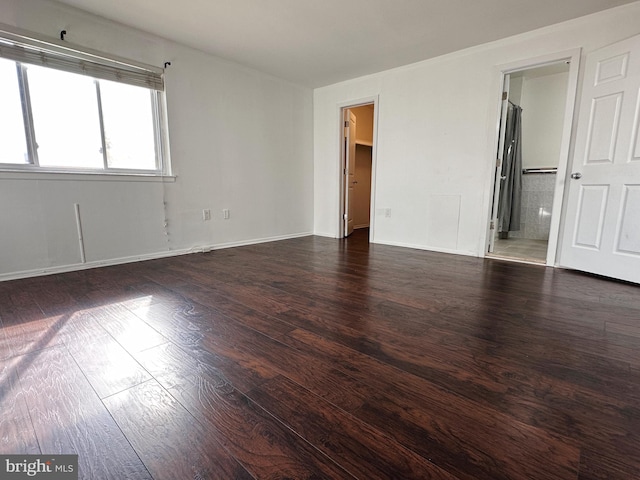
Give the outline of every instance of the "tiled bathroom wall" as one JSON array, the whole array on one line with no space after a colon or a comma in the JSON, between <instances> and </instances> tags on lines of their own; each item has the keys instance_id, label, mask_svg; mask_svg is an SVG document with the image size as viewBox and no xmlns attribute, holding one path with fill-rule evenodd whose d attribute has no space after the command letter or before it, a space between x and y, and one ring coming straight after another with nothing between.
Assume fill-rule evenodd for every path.
<instances>
[{"instance_id":1,"label":"tiled bathroom wall","mask_svg":"<svg viewBox=\"0 0 640 480\"><path fill-rule=\"evenodd\" d=\"M553 198L556 178L556 174L552 173L529 173L523 175L521 226L520 231L513 231L509 232L509 238L523 238L541 240L547 240L549 236Z\"/></svg>"}]
</instances>

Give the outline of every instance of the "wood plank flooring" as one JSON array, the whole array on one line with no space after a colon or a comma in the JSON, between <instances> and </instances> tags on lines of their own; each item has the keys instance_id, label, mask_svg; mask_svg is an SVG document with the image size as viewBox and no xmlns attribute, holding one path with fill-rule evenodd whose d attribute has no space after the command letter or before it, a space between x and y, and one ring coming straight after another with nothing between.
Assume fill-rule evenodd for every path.
<instances>
[{"instance_id":1,"label":"wood plank flooring","mask_svg":"<svg viewBox=\"0 0 640 480\"><path fill-rule=\"evenodd\" d=\"M82 479L465 479L616 480L640 478L640 287L571 271L368 244L364 230L345 240L310 237L65 274L0 283L0 453L78 453Z\"/></svg>"}]
</instances>

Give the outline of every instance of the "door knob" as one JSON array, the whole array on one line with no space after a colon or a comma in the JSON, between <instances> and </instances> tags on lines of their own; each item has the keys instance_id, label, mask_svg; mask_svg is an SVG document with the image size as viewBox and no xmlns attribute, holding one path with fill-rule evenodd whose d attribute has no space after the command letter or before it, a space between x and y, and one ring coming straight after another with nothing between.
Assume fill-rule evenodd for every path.
<instances>
[{"instance_id":1,"label":"door knob","mask_svg":"<svg viewBox=\"0 0 640 480\"><path fill-rule=\"evenodd\" d=\"M572 179L576 179L576 180L581 178L582 176L583 175L579 172L574 172L576 173L572 173L571 176Z\"/></svg>"}]
</instances>

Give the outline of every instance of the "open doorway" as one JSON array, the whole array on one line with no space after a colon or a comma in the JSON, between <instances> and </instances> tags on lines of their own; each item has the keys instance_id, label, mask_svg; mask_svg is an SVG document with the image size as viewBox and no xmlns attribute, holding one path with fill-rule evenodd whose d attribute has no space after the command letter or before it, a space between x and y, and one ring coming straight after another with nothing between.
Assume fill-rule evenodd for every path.
<instances>
[{"instance_id":1,"label":"open doorway","mask_svg":"<svg viewBox=\"0 0 640 480\"><path fill-rule=\"evenodd\" d=\"M559 215L558 202L554 202L554 197L563 187L557 176L563 153L563 142L566 131L567 100L570 78L570 61L560 61L553 63L506 73L504 79L503 105L500 126L500 136L498 148L498 169L494 186L494 195L488 255L497 257L545 264L555 256L556 239L550 243L552 232L553 216ZM550 256L550 248L554 250Z\"/></svg>"},{"instance_id":2,"label":"open doorway","mask_svg":"<svg viewBox=\"0 0 640 480\"><path fill-rule=\"evenodd\" d=\"M368 232L371 225L371 208L374 140L374 118L375 108L374 103L342 108L342 116L344 123L342 158L342 188L341 201L342 237L350 236L355 230L361 231L366 229L366 234L369 238Z\"/></svg>"}]
</instances>

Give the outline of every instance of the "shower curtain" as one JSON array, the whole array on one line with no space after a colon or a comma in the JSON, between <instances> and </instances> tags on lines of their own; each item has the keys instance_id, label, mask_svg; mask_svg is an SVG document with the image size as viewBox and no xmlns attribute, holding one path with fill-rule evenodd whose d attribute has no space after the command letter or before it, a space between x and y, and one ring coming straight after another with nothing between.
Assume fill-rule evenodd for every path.
<instances>
[{"instance_id":1,"label":"shower curtain","mask_svg":"<svg viewBox=\"0 0 640 480\"><path fill-rule=\"evenodd\" d=\"M498 210L498 220L499 230L502 234L501 237L506 238L509 231L520 231L521 211L522 171L521 138L521 107L510 103L508 108L506 126L502 171L502 180Z\"/></svg>"}]
</instances>

